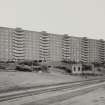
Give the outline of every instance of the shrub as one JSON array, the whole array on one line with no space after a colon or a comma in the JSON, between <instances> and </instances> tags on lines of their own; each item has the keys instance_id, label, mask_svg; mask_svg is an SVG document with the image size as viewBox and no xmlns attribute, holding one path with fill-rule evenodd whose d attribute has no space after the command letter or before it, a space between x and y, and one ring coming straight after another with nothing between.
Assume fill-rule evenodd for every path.
<instances>
[{"instance_id":1,"label":"shrub","mask_svg":"<svg viewBox=\"0 0 105 105\"><path fill-rule=\"evenodd\" d=\"M46 65L41 65L41 71L44 72L48 72L48 66Z\"/></svg>"},{"instance_id":2,"label":"shrub","mask_svg":"<svg viewBox=\"0 0 105 105\"><path fill-rule=\"evenodd\" d=\"M56 66L55 68L61 69L67 72L68 73L72 73L72 70L70 69L65 66Z\"/></svg>"},{"instance_id":3,"label":"shrub","mask_svg":"<svg viewBox=\"0 0 105 105\"><path fill-rule=\"evenodd\" d=\"M31 72L32 71L31 67L23 65L17 65L16 68L16 70L21 71L30 71Z\"/></svg>"}]
</instances>

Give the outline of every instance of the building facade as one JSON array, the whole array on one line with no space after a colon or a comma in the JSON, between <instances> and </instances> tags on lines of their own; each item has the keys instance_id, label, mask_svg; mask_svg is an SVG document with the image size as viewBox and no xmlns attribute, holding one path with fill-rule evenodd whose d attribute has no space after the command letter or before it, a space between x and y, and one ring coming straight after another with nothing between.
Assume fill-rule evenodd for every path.
<instances>
[{"instance_id":1,"label":"building facade","mask_svg":"<svg viewBox=\"0 0 105 105\"><path fill-rule=\"evenodd\" d=\"M85 37L77 37L66 35L60 35L48 33L44 31L40 32L25 30L24 30L20 28L12 28L0 27L0 60L4 61L11 60L37 60L56 61L60 61L64 60L76 62L83 62L87 63L96 62L103 62L105 59L105 41L101 39L102 40L89 39Z\"/></svg>"}]
</instances>

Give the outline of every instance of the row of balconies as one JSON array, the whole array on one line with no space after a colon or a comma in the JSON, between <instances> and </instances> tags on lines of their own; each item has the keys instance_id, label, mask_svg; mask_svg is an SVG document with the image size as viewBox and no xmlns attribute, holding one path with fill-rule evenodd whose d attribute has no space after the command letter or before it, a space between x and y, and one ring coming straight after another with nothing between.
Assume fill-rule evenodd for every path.
<instances>
[{"instance_id":1,"label":"row of balconies","mask_svg":"<svg viewBox=\"0 0 105 105\"><path fill-rule=\"evenodd\" d=\"M88 44L89 42L87 38L83 38L81 42L81 61L83 62L87 62L88 60L88 48L89 48Z\"/></svg>"},{"instance_id":2,"label":"row of balconies","mask_svg":"<svg viewBox=\"0 0 105 105\"><path fill-rule=\"evenodd\" d=\"M63 38L63 40L62 44L63 42L62 47L62 53L63 59L67 59L65 60L70 59L70 54L71 56L70 52L71 54L70 49L70 39L68 38L71 38L67 35L66 34Z\"/></svg>"},{"instance_id":3,"label":"row of balconies","mask_svg":"<svg viewBox=\"0 0 105 105\"><path fill-rule=\"evenodd\" d=\"M42 35L40 37L40 41L39 54L40 59L42 59L45 60L43 59L48 60L50 56L49 49L49 36L46 32L42 32Z\"/></svg>"},{"instance_id":4,"label":"row of balconies","mask_svg":"<svg viewBox=\"0 0 105 105\"><path fill-rule=\"evenodd\" d=\"M14 31L12 41L13 42L12 45L12 54L14 59L19 60L24 59L24 31L20 28L16 28Z\"/></svg>"}]
</instances>

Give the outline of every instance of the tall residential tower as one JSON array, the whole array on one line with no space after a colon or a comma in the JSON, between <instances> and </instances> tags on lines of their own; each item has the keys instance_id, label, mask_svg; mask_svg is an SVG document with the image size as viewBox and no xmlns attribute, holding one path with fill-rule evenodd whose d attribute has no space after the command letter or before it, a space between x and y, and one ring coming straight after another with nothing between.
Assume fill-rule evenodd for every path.
<instances>
[{"instance_id":1,"label":"tall residential tower","mask_svg":"<svg viewBox=\"0 0 105 105\"><path fill-rule=\"evenodd\" d=\"M61 35L48 33L44 31L40 32L25 30L24 30L20 28L14 28L0 27L0 60L4 61L11 60L38 60L55 61L59 61L66 60L78 62L83 62L87 63L96 62L103 62L105 59L105 41L101 39L102 40L89 39L85 37L77 37L66 35L67 34Z\"/></svg>"}]
</instances>

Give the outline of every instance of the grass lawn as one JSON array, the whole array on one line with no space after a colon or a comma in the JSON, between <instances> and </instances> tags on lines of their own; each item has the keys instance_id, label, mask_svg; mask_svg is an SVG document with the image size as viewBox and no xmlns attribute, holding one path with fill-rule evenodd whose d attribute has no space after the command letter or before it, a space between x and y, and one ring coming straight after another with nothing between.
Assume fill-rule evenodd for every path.
<instances>
[{"instance_id":1,"label":"grass lawn","mask_svg":"<svg viewBox=\"0 0 105 105\"><path fill-rule=\"evenodd\" d=\"M77 81L85 79L86 78L84 78L80 76L65 75L57 73L43 73L27 72L19 72L13 71L15 72L2 72L4 71L0 72L0 92L8 91L13 90L17 90L22 88L33 87L42 85L53 84L64 82L70 82Z\"/></svg>"}]
</instances>

